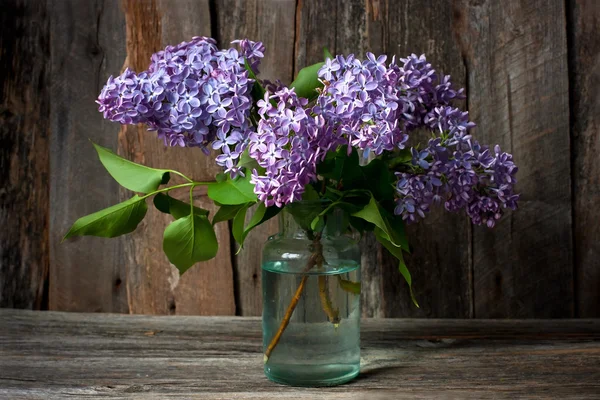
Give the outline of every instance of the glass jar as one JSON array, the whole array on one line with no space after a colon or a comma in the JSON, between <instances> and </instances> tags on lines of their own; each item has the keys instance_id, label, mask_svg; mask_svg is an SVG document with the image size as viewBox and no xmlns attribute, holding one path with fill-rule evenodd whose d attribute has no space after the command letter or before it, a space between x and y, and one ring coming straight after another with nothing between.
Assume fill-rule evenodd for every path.
<instances>
[{"instance_id":1,"label":"glass jar","mask_svg":"<svg viewBox=\"0 0 600 400\"><path fill-rule=\"evenodd\" d=\"M358 375L360 367L360 251L357 240L344 233L344 216L341 212L328 216L322 231L303 230L296 222L286 207L280 214L280 232L268 239L264 247L262 261L264 370L266 375L271 381L296 386L332 386L347 382ZM293 204L296 209L306 206L306 201Z\"/></svg>"}]
</instances>

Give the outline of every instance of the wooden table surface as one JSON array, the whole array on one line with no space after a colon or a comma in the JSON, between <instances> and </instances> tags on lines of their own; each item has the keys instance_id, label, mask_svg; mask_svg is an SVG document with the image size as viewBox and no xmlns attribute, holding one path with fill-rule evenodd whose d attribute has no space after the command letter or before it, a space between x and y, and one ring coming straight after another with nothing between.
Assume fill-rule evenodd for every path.
<instances>
[{"instance_id":1,"label":"wooden table surface","mask_svg":"<svg viewBox=\"0 0 600 400\"><path fill-rule=\"evenodd\" d=\"M555 398L600 399L600 320L436 320L392 319L364 320L362 326L362 368L360 376L350 384L332 388L293 388L270 383L263 375L260 318L155 316L39 312L3 309L0 313L0 399L127 398L154 399L174 398L227 399L380 399L429 398Z\"/></svg>"}]
</instances>

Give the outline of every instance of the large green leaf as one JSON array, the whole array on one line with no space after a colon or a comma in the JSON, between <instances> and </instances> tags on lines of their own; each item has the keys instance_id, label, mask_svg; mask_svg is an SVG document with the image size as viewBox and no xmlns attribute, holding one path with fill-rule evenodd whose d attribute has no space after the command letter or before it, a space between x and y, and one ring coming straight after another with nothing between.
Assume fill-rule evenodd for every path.
<instances>
[{"instance_id":1,"label":"large green leaf","mask_svg":"<svg viewBox=\"0 0 600 400\"><path fill-rule=\"evenodd\" d=\"M157 193L154 198L153 202L156 208L160 211L164 213L170 214L176 219L182 218L190 214L191 209L190 204L179 200L172 197L167 194L161 193ZM208 216L209 212L210 211L194 206L194 214Z\"/></svg>"},{"instance_id":2,"label":"large green leaf","mask_svg":"<svg viewBox=\"0 0 600 400\"><path fill-rule=\"evenodd\" d=\"M277 215L282 209L275 206L267 207L263 204L265 203L260 203L249 222L246 226L241 237L241 242L239 242L240 246L243 246L245 239L250 232L256 227L267 221Z\"/></svg>"},{"instance_id":3,"label":"large green leaf","mask_svg":"<svg viewBox=\"0 0 600 400\"><path fill-rule=\"evenodd\" d=\"M417 308L419 305L414 294L412 287L412 278L410 273L405 263L402 251L402 249L393 245L387 238L385 234L382 230L377 227L374 232L377 239L391 254L399 260L399 270L402 275L407 283L408 283L411 299Z\"/></svg>"},{"instance_id":4,"label":"large green leaf","mask_svg":"<svg viewBox=\"0 0 600 400\"><path fill-rule=\"evenodd\" d=\"M208 185L208 196L214 201L223 205L238 205L257 201L257 197L254 191L254 185L250 183L251 174L245 174L247 175L233 180L229 177L221 182L212 183Z\"/></svg>"},{"instance_id":5,"label":"large green leaf","mask_svg":"<svg viewBox=\"0 0 600 400\"><path fill-rule=\"evenodd\" d=\"M134 192L149 193L156 191L160 185L168 183L170 178L170 174L168 170L150 168L125 159L117 155L108 149L93 143L101 162L113 178L122 186Z\"/></svg>"},{"instance_id":6,"label":"large green leaf","mask_svg":"<svg viewBox=\"0 0 600 400\"><path fill-rule=\"evenodd\" d=\"M304 68L299 71L298 75L290 87L295 89L295 93L299 96L311 100L318 96L317 88L321 88L323 85L318 78L318 70L325 64L321 62Z\"/></svg>"},{"instance_id":7,"label":"large green leaf","mask_svg":"<svg viewBox=\"0 0 600 400\"><path fill-rule=\"evenodd\" d=\"M143 219L147 211L147 206L144 198L136 195L130 199L94 213L80 218L76 221L65 236L63 240L67 239L74 236L82 236L87 235L111 238L132 232Z\"/></svg>"},{"instance_id":8,"label":"large green leaf","mask_svg":"<svg viewBox=\"0 0 600 400\"><path fill-rule=\"evenodd\" d=\"M253 203L245 203L247 204L231 205L221 205L219 209L215 215L214 215L212 223L215 224L223 221L227 221L232 219L236 216L240 209L250 206Z\"/></svg>"},{"instance_id":9,"label":"large green leaf","mask_svg":"<svg viewBox=\"0 0 600 400\"><path fill-rule=\"evenodd\" d=\"M176 220L166 227L164 234L163 245L163 249L170 262L175 265L182 274L197 262L208 260L216 256L218 249L218 242L212 225L206 216L193 214Z\"/></svg>"},{"instance_id":10,"label":"large green leaf","mask_svg":"<svg viewBox=\"0 0 600 400\"><path fill-rule=\"evenodd\" d=\"M399 236L397 230L392 227L389 221L391 217L386 213L384 209L380 207L374 197L371 197L369 202L363 209L351 215L365 220L373 224L381 230L385 236L394 246L399 247L405 246L406 250L408 250L408 246L405 239Z\"/></svg>"}]
</instances>

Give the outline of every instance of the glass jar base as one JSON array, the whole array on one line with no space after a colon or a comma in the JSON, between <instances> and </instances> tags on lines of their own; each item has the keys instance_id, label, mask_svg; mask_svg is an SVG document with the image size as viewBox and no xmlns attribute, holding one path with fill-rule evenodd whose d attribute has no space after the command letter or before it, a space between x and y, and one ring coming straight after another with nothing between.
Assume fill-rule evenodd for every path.
<instances>
[{"instance_id":1,"label":"glass jar base","mask_svg":"<svg viewBox=\"0 0 600 400\"><path fill-rule=\"evenodd\" d=\"M280 365L265 365L265 374L269 380L278 383L292 386L309 387L336 386L349 382L359 374L360 368L358 365L339 364L333 364L320 366L296 364L291 364Z\"/></svg>"}]
</instances>

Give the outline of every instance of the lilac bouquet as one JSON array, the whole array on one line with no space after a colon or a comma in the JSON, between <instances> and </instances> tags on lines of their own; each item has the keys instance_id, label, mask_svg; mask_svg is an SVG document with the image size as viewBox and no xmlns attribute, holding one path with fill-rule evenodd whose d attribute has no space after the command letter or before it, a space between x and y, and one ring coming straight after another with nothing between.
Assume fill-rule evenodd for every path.
<instances>
[{"instance_id":1,"label":"lilac bouquet","mask_svg":"<svg viewBox=\"0 0 600 400\"><path fill-rule=\"evenodd\" d=\"M373 231L377 239L400 260L400 271L410 285L410 277L401 253L409 250L403 224L421 221L435 204L451 212L464 211L474 224L493 227L507 208L516 209L519 195L514 193L517 169L510 154L478 143L470 133L475 125L466 113L452 105L453 100L464 98L462 89L453 88L449 76L440 76L422 55L397 59L368 53L363 61L350 54L333 56L325 49L325 61L302 69L290 87L257 78L259 64L265 50L263 44L245 39L233 42L237 47L220 51L212 38L196 37L152 55L147 72L126 71L116 78L110 77L97 101L105 118L123 124L144 124L169 146L196 147L207 155L217 153L215 162L224 168L214 182L197 182L177 171L148 168L121 158L104 148L95 144L101 163L122 186L136 193L130 200L78 219L65 237L84 235L112 237L132 232L147 213L146 199L153 196L156 208L175 217L165 231L163 247L168 258L182 273L196 263L216 256L218 246L213 226L220 221L233 220L233 234L240 247L251 230L275 215L287 206L298 224L308 232L319 232L326 225L328 215L339 209L347 215L348 230ZM200 185L208 185L208 195L220 208L214 216L191 204L193 188ZM190 203L171 197L167 192L184 188L190 192ZM244 221L249 207L260 204L248 225ZM297 207L304 200L321 200L318 207ZM172 174L182 177L183 183L167 186Z\"/></svg>"}]
</instances>

